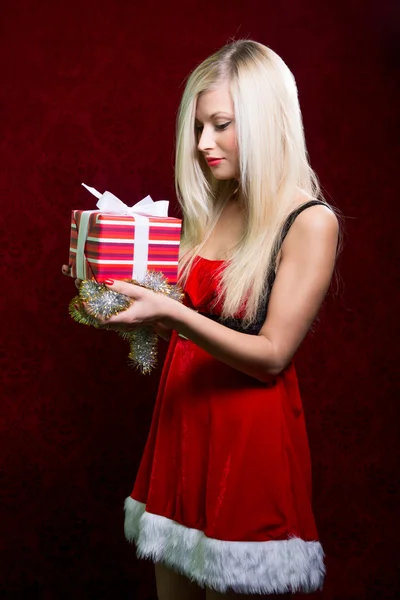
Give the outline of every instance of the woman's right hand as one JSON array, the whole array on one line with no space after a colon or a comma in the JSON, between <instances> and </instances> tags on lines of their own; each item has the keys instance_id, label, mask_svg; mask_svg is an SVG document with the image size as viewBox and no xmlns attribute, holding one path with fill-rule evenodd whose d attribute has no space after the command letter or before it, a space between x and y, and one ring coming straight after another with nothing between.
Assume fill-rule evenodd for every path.
<instances>
[{"instance_id":1,"label":"woman's right hand","mask_svg":"<svg viewBox=\"0 0 400 600\"><path fill-rule=\"evenodd\" d=\"M153 332L166 341L170 341L172 330L164 325L160 322L156 322L152 327ZM118 324L101 326L98 328L111 329L118 331L126 331L124 332L132 331L134 328L131 326L122 323ZM71 266L64 264L61 269L64 276L71 276ZM82 280L78 279L75 279L75 286L79 289L80 284Z\"/></svg>"},{"instance_id":2,"label":"woman's right hand","mask_svg":"<svg viewBox=\"0 0 400 600\"><path fill-rule=\"evenodd\" d=\"M71 276L71 267L70 265L66 265L64 264L61 269L63 274L67 276ZM80 284L82 280L78 279L75 279L75 286L79 289Z\"/></svg>"}]
</instances>

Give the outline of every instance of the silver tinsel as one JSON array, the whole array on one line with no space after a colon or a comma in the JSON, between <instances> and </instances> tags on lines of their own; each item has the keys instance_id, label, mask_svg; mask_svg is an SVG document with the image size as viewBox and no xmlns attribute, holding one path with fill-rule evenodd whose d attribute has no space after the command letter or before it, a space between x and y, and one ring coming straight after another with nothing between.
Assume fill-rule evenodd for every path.
<instances>
[{"instance_id":1,"label":"silver tinsel","mask_svg":"<svg viewBox=\"0 0 400 600\"><path fill-rule=\"evenodd\" d=\"M165 277L162 273L154 271L147 271L144 277L140 281L136 281L132 280L131 282L146 288L150 289L155 292L164 294L178 301L182 301L183 294L181 289L177 286L173 286L168 283Z\"/></svg>"},{"instance_id":2,"label":"silver tinsel","mask_svg":"<svg viewBox=\"0 0 400 600\"><path fill-rule=\"evenodd\" d=\"M120 336L129 341L130 347L130 351L128 356L132 365L139 369L144 374L150 373L156 364L157 362L157 335L149 328L140 328L135 331L129 332L120 332Z\"/></svg>"},{"instance_id":3,"label":"silver tinsel","mask_svg":"<svg viewBox=\"0 0 400 600\"><path fill-rule=\"evenodd\" d=\"M130 307L135 300L112 290L103 283L98 283L94 280L83 280L80 286L79 295L70 302L69 311L72 318L77 322L96 327L100 326L98 319L106 319L123 311ZM132 331L118 332L121 337L129 342L130 346L129 358L132 364L138 368L143 373L150 373L157 361L157 336L148 326ZM155 271L148 271L140 281L128 280L128 282L168 296L177 301L181 302L183 298L182 290L177 286L170 285L163 274Z\"/></svg>"},{"instance_id":4,"label":"silver tinsel","mask_svg":"<svg viewBox=\"0 0 400 600\"><path fill-rule=\"evenodd\" d=\"M81 301L85 303L87 313L96 319L100 318L107 319L113 315L116 315L130 307L133 303L133 299L109 289L106 285L97 283L92 280L83 280L80 286L79 294Z\"/></svg>"}]
</instances>

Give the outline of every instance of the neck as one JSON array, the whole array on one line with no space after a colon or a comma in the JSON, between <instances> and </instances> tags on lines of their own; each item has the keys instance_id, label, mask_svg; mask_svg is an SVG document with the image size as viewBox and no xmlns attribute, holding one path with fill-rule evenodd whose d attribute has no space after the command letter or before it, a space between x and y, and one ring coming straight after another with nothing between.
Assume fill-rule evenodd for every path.
<instances>
[{"instance_id":1,"label":"neck","mask_svg":"<svg viewBox=\"0 0 400 600\"><path fill-rule=\"evenodd\" d=\"M238 186L234 191L231 197L231 202L235 203L239 208L244 208L245 203L244 202L244 198L242 193Z\"/></svg>"}]
</instances>

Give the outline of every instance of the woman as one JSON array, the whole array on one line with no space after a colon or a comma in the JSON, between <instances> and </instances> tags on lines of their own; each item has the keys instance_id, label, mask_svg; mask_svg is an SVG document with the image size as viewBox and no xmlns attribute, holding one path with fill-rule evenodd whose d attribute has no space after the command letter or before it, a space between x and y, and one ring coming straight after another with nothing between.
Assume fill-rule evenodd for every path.
<instances>
[{"instance_id":1,"label":"woman","mask_svg":"<svg viewBox=\"0 0 400 600\"><path fill-rule=\"evenodd\" d=\"M109 287L136 299L131 308L106 321L111 327L153 325L159 335L171 338L146 446L132 494L125 502L125 530L127 538L136 543L138 556L154 560L159 600L206 599L316 591L322 587L325 569L322 550L312 512L310 457L302 405L292 358L313 322L330 285L337 254L339 226L334 210L321 197L316 177L308 163L295 80L284 62L270 49L254 41L242 40L229 44L198 66L188 79L180 107L177 126L176 189L185 218L179 276L186 293L184 304L129 283L108 280Z\"/></svg>"}]
</instances>

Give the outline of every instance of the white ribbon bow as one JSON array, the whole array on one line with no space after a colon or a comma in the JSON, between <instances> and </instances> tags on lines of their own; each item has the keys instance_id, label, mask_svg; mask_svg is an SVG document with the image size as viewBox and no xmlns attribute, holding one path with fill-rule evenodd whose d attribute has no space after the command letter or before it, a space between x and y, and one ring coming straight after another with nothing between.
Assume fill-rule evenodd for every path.
<instances>
[{"instance_id":1,"label":"white ribbon bow","mask_svg":"<svg viewBox=\"0 0 400 600\"><path fill-rule=\"evenodd\" d=\"M82 183L82 185L98 199L96 206L103 212L110 212L120 214L126 214L135 216L137 214L147 215L151 216L168 217L169 201L163 200L154 202L149 195L144 198L131 207L129 207L117 197L113 194L107 191L101 194L94 188Z\"/></svg>"},{"instance_id":2,"label":"white ribbon bow","mask_svg":"<svg viewBox=\"0 0 400 600\"><path fill-rule=\"evenodd\" d=\"M132 278L138 281L142 280L147 270L149 237L149 216L162 217L168 217L169 201L163 200L154 202L150 196L147 196L130 208L113 194L107 191L101 194L94 188L82 183L83 186L98 199L96 206L102 212L133 216L135 220L134 253L134 257L132 273ZM97 211L83 211L81 215L77 244L76 267L77 278L82 279L86 279L87 275L86 268L86 259L84 253L85 245L88 233L89 219L91 214Z\"/></svg>"}]
</instances>

